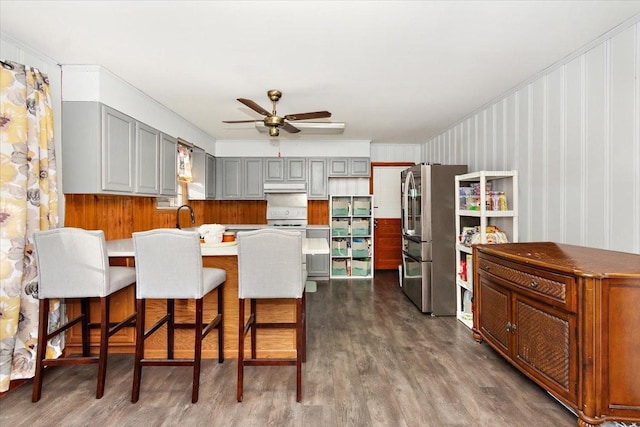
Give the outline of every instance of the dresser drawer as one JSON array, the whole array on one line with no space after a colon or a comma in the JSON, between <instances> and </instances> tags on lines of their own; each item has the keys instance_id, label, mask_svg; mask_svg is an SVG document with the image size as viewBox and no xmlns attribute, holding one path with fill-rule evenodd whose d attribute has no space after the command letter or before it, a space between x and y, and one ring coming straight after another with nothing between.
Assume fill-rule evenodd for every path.
<instances>
[{"instance_id":1,"label":"dresser drawer","mask_svg":"<svg viewBox=\"0 0 640 427\"><path fill-rule=\"evenodd\" d=\"M576 287L574 278L544 270L532 268L523 264L514 263L484 254L480 254L478 262L479 274L487 273L493 276L507 281L509 286L524 293L529 297L549 303L572 312L576 312Z\"/></svg>"}]
</instances>

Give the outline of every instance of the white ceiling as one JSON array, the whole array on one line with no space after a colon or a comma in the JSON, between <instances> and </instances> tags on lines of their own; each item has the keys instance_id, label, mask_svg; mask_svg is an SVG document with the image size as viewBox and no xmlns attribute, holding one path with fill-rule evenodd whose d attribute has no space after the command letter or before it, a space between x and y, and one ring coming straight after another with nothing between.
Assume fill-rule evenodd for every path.
<instances>
[{"instance_id":1,"label":"white ceiling","mask_svg":"<svg viewBox=\"0 0 640 427\"><path fill-rule=\"evenodd\" d=\"M486 103L582 47L640 11L640 1L200 1L22 1L0 0L0 31L62 64L100 64L219 140L269 138L250 124L222 124L222 120L260 119L259 115L235 100L239 97L249 98L271 111L265 91L276 88L284 92L278 107L279 115L321 110L331 110L333 121L347 122L345 133L338 138L407 143L423 142ZM293 136L281 131L281 138L318 140L337 137L301 133Z\"/></svg>"}]
</instances>

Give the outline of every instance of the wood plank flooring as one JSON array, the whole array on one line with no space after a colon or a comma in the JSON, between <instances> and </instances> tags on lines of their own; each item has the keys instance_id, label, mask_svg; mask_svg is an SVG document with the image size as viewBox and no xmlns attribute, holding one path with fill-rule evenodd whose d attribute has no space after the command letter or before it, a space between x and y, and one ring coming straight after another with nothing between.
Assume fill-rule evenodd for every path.
<instances>
[{"instance_id":1,"label":"wood plank flooring","mask_svg":"<svg viewBox=\"0 0 640 427\"><path fill-rule=\"evenodd\" d=\"M420 313L397 287L397 271L378 271L375 280L347 280L318 281L317 292L308 294L308 357L303 369L303 402L295 402L295 367L245 367L244 402L236 402L236 359L226 360L222 365L211 359L203 362L199 402L191 405L191 369L183 367L149 367L144 369L140 400L135 404L130 403L133 355L111 355L109 361L105 397L95 400L96 364L54 368L45 374L42 400L37 403L31 403L31 382L5 395L0 401L0 425L5 426L213 426L487 426L542 426L576 426L576 417L502 359L485 344L477 344L466 327L452 317L433 317Z\"/></svg>"}]
</instances>

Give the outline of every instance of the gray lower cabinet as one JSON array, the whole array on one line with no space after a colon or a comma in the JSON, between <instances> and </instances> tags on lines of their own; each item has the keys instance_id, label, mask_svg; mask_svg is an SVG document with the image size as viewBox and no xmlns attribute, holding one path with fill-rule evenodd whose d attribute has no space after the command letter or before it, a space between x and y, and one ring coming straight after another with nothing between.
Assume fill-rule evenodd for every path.
<instances>
[{"instance_id":1,"label":"gray lower cabinet","mask_svg":"<svg viewBox=\"0 0 640 427\"><path fill-rule=\"evenodd\" d=\"M307 255L307 259L306 261L308 277L329 278L330 274L330 257L327 253L326 255ZM321 238L326 239L329 243L330 232L329 227L325 228L307 228L306 235L309 238Z\"/></svg>"},{"instance_id":2,"label":"gray lower cabinet","mask_svg":"<svg viewBox=\"0 0 640 427\"><path fill-rule=\"evenodd\" d=\"M154 196L176 194L176 146L168 135L164 136L157 130L101 103L80 101L64 101L62 112L62 130L63 192L70 194L132 194Z\"/></svg>"},{"instance_id":3,"label":"gray lower cabinet","mask_svg":"<svg viewBox=\"0 0 640 427\"><path fill-rule=\"evenodd\" d=\"M264 184L263 171L263 158L246 157L238 158L233 158L216 158L216 199L223 200L264 200L264 195L263 188Z\"/></svg>"},{"instance_id":4,"label":"gray lower cabinet","mask_svg":"<svg viewBox=\"0 0 640 427\"><path fill-rule=\"evenodd\" d=\"M308 176L307 183L307 197L311 200L328 200L328 187L327 164L326 158L308 158L307 163Z\"/></svg>"},{"instance_id":5,"label":"gray lower cabinet","mask_svg":"<svg viewBox=\"0 0 640 427\"><path fill-rule=\"evenodd\" d=\"M329 166L329 177L370 177L370 159L365 157L344 157L342 158L328 158Z\"/></svg>"},{"instance_id":6,"label":"gray lower cabinet","mask_svg":"<svg viewBox=\"0 0 640 427\"><path fill-rule=\"evenodd\" d=\"M216 185L215 169L216 171L215 157L203 151L195 150L192 153L192 181L188 183L188 196L189 200L211 200L215 199L216 192L215 183Z\"/></svg>"}]
</instances>

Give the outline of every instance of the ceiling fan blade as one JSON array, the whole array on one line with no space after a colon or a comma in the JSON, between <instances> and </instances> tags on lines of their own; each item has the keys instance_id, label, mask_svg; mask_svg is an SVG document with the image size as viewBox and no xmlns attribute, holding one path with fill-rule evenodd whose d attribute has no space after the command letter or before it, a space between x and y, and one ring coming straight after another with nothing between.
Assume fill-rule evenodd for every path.
<instances>
[{"instance_id":1,"label":"ceiling fan blade","mask_svg":"<svg viewBox=\"0 0 640 427\"><path fill-rule=\"evenodd\" d=\"M259 120L236 120L234 121L221 121L224 123L250 123L258 121L261 121Z\"/></svg>"},{"instance_id":2,"label":"ceiling fan blade","mask_svg":"<svg viewBox=\"0 0 640 427\"><path fill-rule=\"evenodd\" d=\"M281 126L281 128L290 133L296 133L300 132L300 129L297 128L290 124L286 122Z\"/></svg>"},{"instance_id":3,"label":"ceiling fan blade","mask_svg":"<svg viewBox=\"0 0 640 427\"><path fill-rule=\"evenodd\" d=\"M241 98L237 98L237 100L253 110L259 113L260 114L268 117L272 115L272 114L253 101L249 99Z\"/></svg>"},{"instance_id":4,"label":"ceiling fan blade","mask_svg":"<svg viewBox=\"0 0 640 427\"><path fill-rule=\"evenodd\" d=\"M316 119L321 118L327 118L331 117L331 113L327 111L319 111L315 112L310 112L306 113L292 114L284 116L285 119L293 121L298 120Z\"/></svg>"}]
</instances>

